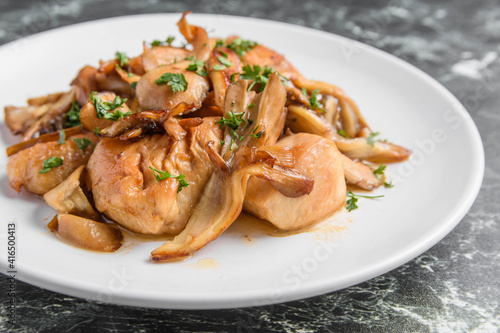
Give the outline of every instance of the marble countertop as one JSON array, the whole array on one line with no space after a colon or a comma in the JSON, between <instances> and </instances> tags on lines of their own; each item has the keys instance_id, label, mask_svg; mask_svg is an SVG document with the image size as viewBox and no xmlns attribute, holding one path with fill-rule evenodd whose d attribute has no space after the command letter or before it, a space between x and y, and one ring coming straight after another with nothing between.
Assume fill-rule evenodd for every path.
<instances>
[{"instance_id":1,"label":"marble countertop","mask_svg":"<svg viewBox=\"0 0 500 333\"><path fill-rule=\"evenodd\" d=\"M252 1L236 0L214 1L157 1L52 0L26 1L2 0L0 4L0 45L39 32L76 23L114 16L148 13L193 11L200 13L214 13L257 17L307 26L348 37L386 51L414 65L438 80L464 104L480 131L486 155L486 166L483 184L477 200L459 225L441 241L422 255L395 270L353 287L305 300L253 308L201 311L184 311L137 308L103 304L67 296L38 288L21 282L17 282L17 327L11 327L7 322L7 277L0 274L0 293L2 300L0 311L0 331L66 331L75 332L98 331L236 331L241 332L266 331L397 332L497 332L500 326L500 204L500 132L495 126L500 126L500 60L500 8L497 1L425 1L403 0L379 1L290 1Z\"/></svg>"}]
</instances>

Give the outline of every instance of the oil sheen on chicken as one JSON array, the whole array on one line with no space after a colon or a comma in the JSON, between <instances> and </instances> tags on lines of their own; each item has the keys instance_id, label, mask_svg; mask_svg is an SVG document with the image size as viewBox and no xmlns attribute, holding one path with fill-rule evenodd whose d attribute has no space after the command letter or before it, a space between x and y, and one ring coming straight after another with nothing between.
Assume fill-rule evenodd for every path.
<instances>
[{"instance_id":1,"label":"oil sheen on chicken","mask_svg":"<svg viewBox=\"0 0 500 333\"><path fill-rule=\"evenodd\" d=\"M219 151L222 134L220 128L215 122L218 118L205 118L201 125L185 129L187 135L177 140L166 134L149 135L136 141L107 138L101 141L87 164L95 203L98 210L127 228L137 233L153 235L178 233L183 229L207 182L214 168L205 149L208 142L213 141ZM158 181L150 167L163 171L168 171L175 176L183 174L189 185L178 192L179 182L173 177Z\"/></svg>"},{"instance_id":2,"label":"oil sheen on chicken","mask_svg":"<svg viewBox=\"0 0 500 333\"><path fill-rule=\"evenodd\" d=\"M295 169L305 176L314 180L314 187L310 194L295 198L286 197L265 180L254 177L251 177L248 183L244 205L245 210L270 222L280 230L297 230L308 226L332 214L344 205L346 192L343 169L340 159L340 153L332 142L316 135L302 133L286 137L277 142L277 145L291 147L295 158Z\"/></svg>"},{"instance_id":3,"label":"oil sheen on chicken","mask_svg":"<svg viewBox=\"0 0 500 333\"><path fill-rule=\"evenodd\" d=\"M91 133L86 134L80 134L66 139L64 144L60 144L56 141L40 143L19 152L9 158L7 165L7 173L11 187L17 191L20 191L23 185L27 191L37 194L42 195L54 188L63 181L70 175L80 166L86 164L92 152L92 148L89 144L86 148L84 153L72 139L76 139L89 138L95 145L98 141L98 137ZM45 173L40 174L39 171L43 169L43 161L52 157L58 157L63 159L62 164Z\"/></svg>"}]
</instances>

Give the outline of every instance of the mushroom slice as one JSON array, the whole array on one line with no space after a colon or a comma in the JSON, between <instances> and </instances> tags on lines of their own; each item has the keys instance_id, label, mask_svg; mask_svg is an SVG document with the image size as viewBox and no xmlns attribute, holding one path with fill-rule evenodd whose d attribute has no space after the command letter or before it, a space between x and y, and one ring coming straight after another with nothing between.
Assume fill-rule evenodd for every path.
<instances>
[{"instance_id":1,"label":"mushroom slice","mask_svg":"<svg viewBox=\"0 0 500 333\"><path fill-rule=\"evenodd\" d=\"M87 65L80 70L75 78L71 83L71 85L75 90L75 98L79 105L85 105L89 101L89 97L92 91L97 91L97 84L95 78L97 72L97 68Z\"/></svg>"},{"instance_id":2,"label":"mushroom slice","mask_svg":"<svg viewBox=\"0 0 500 333\"><path fill-rule=\"evenodd\" d=\"M327 82L309 80L301 75L297 75L296 79L291 80L296 87L306 89L309 93L317 89L322 95L331 95L337 99L341 108L341 114L344 111L344 117L348 122L349 130L353 132L348 136L355 137L365 128L370 129L367 122L361 113L356 103L340 88L332 84L326 83Z\"/></svg>"},{"instance_id":3,"label":"mushroom slice","mask_svg":"<svg viewBox=\"0 0 500 333\"><path fill-rule=\"evenodd\" d=\"M295 133L302 132L319 135L320 136L332 140L332 130L331 125L326 122L325 119L319 116L313 111L298 105L292 104L288 106L287 122L286 123L289 128Z\"/></svg>"},{"instance_id":4,"label":"mushroom slice","mask_svg":"<svg viewBox=\"0 0 500 333\"><path fill-rule=\"evenodd\" d=\"M80 248L102 252L114 252L120 248L122 244L123 236L120 230L114 225L98 222L81 217L69 214L58 214L57 217L50 222L47 227L53 232L57 234L60 238Z\"/></svg>"},{"instance_id":5,"label":"mushroom slice","mask_svg":"<svg viewBox=\"0 0 500 333\"><path fill-rule=\"evenodd\" d=\"M216 170L212 175L184 230L171 241L166 243L152 252L150 257L154 261L164 261L187 257L218 237L238 216L241 212L248 179L251 175L274 181L275 188L280 189L288 195L297 196L309 193L313 187L313 181L289 168L278 166L279 156L286 156L285 152L277 154L276 148L266 150L264 145L274 145L282 129L277 124L284 122L285 113L286 91L282 85L278 73L273 73L270 78L262 94L254 99L259 105L240 113L247 104L247 81L241 80L234 86L229 87L226 94L224 119L221 123L225 129L225 140L232 139L230 143L225 142L221 156L215 151L213 142L206 144L210 158L216 166ZM249 135L255 131L255 126L262 126L263 130L260 135L253 137ZM275 121L274 126L267 126L271 120ZM284 162L290 160L283 157ZM249 119L253 121L249 126ZM236 98L239 92L240 96Z\"/></svg>"},{"instance_id":6,"label":"mushroom slice","mask_svg":"<svg viewBox=\"0 0 500 333\"><path fill-rule=\"evenodd\" d=\"M411 156L412 152L404 147L391 143L380 141L374 141L372 145L368 140L368 138L345 138L336 134L334 136L334 141L341 152L350 158L367 161L374 163L395 163L405 161Z\"/></svg>"},{"instance_id":7,"label":"mushroom slice","mask_svg":"<svg viewBox=\"0 0 500 333\"><path fill-rule=\"evenodd\" d=\"M283 230L297 230L308 226L332 214L345 205L346 187L342 162L342 155L338 150L333 142L319 136L305 133L301 133L286 137L277 142L277 146L291 147L295 159L294 168L304 176L314 180L314 187L308 195L297 197L286 196L278 191L266 180L255 177L251 177L248 183L244 204L245 210L270 222L277 228Z\"/></svg>"},{"instance_id":8,"label":"mushroom slice","mask_svg":"<svg viewBox=\"0 0 500 333\"><path fill-rule=\"evenodd\" d=\"M54 132L63 128L64 114L71 108L72 104L75 99L75 89L71 88L69 91L61 95L61 97L52 105L49 110L45 113L31 126L27 129L23 136L23 141L29 140L43 134Z\"/></svg>"},{"instance_id":9,"label":"mushroom slice","mask_svg":"<svg viewBox=\"0 0 500 333\"><path fill-rule=\"evenodd\" d=\"M345 178L348 184L354 185L366 190L373 190L383 184L383 181L375 176L372 169L368 166L360 162L353 161L348 157L340 153L340 161L342 165L344 172Z\"/></svg>"},{"instance_id":10,"label":"mushroom slice","mask_svg":"<svg viewBox=\"0 0 500 333\"><path fill-rule=\"evenodd\" d=\"M23 133L39 119L51 109L54 103L61 98L64 93L56 93L32 98L27 100L28 106L23 107L7 106L5 108L5 122L13 134L18 134Z\"/></svg>"},{"instance_id":11,"label":"mushroom slice","mask_svg":"<svg viewBox=\"0 0 500 333\"><path fill-rule=\"evenodd\" d=\"M34 146L38 143L48 142L53 141L57 141L60 136L59 130L58 132L44 134L36 138L25 141L22 141L7 148L6 151L8 157L30 147ZM68 137L78 134L81 134L84 130L81 125L65 129L65 136Z\"/></svg>"},{"instance_id":12,"label":"mushroom slice","mask_svg":"<svg viewBox=\"0 0 500 333\"><path fill-rule=\"evenodd\" d=\"M141 129L141 134L150 133L156 133L165 131L163 127L165 121L173 117L193 108L193 105L186 105L185 103L181 103L169 110L155 111L144 111L132 114L111 124L111 125L99 131L101 135L108 137L115 137L120 136L132 130Z\"/></svg>"},{"instance_id":13,"label":"mushroom slice","mask_svg":"<svg viewBox=\"0 0 500 333\"><path fill-rule=\"evenodd\" d=\"M192 12L188 11L184 12L182 18L178 21L177 25L181 33L186 39L193 47L192 55L194 55L197 59L202 61L206 61L210 55L212 42L211 44L207 32L202 27L191 25L187 22L186 17L187 13L188 14Z\"/></svg>"},{"instance_id":14,"label":"mushroom slice","mask_svg":"<svg viewBox=\"0 0 500 333\"><path fill-rule=\"evenodd\" d=\"M85 166L83 165L75 170L69 177L57 186L43 195L43 197L47 204L53 208L59 213L66 214L71 214L92 219L95 220L100 218L100 215L94 210L81 186L85 178Z\"/></svg>"},{"instance_id":15,"label":"mushroom slice","mask_svg":"<svg viewBox=\"0 0 500 333\"><path fill-rule=\"evenodd\" d=\"M224 100L226 93L228 87L232 84L231 77L239 72L240 72L240 59L236 53L230 49L226 48L218 48L210 53L210 57L207 62L207 68L211 82L213 86L215 95L214 97L216 105L222 110L224 106ZM220 61L224 61L224 64Z\"/></svg>"},{"instance_id":16,"label":"mushroom slice","mask_svg":"<svg viewBox=\"0 0 500 333\"><path fill-rule=\"evenodd\" d=\"M350 158L375 163L393 163L407 160L411 155L411 151L401 146L381 141L374 141L372 146L366 137L353 138L346 138L334 132L332 125L327 122L325 118L319 116L314 112L302 106L291 104L288 107L287 121L286 124L294 133L302 132L315 134L334 141L340 151Z\"/></svg>"},{"instance_id":17,"label":"mushroom slice","mask_svg":"<svg viewBox=\"0 0 500 333\"><path fill-rule=\"evenodd\" d=\"M169 46L154 46L150 48L144 43L143 48L142 60L144 68L146 72L163 65L170 65L183 60L191 54L191 51L187 49Z\"/></svg>"}]
</instances>

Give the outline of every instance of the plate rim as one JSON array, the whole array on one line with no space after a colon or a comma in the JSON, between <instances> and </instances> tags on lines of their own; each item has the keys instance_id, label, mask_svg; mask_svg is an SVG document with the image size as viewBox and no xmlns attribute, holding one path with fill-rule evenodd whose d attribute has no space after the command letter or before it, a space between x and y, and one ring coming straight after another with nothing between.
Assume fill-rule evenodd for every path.
<instances>
[{"instance_id":1,"label":"plate rim","mask_svg":"<svg viewBox=\"0 0 500 333\"><path fill-rule=\"evenodd\" d=\"M327 277L315 280L315 284L304 284L297 290L289 292L277 302L268 297L276 288L258 290L253 292L245 291L236 291L229 294L218 294L219 298L214 300L212 294L200 295L183 294L179 299L169 298L167 302L161 298L162 294L149 291L126 290L113 296L112 304L156 308L179 309L217 309L266 305L285 302L312 297L346 288L368 280L397 268L420 255L436 244L454 229L471 208L480 190L484 175L485 165L485 159L484 148L479 131L471 116L454 95L435 79L417 67L387 52L367 44L333 33L305 26L259 18L230 15L199 13L189 14L195 21L197 17L213 19L239 19L256 23L263 23L303 31L332 39L336 42L342 41L359 43L370 52L385 58L411 72L432 85L433 89L439 92L460 116L466 126L465 132L471 135L472 151L475 155L472 176L467 185L468 190L463 200L460 210L452 212L446 219L447 223L441 224L439 229L431 232L425 239L397 254L371 263L351 274L357 277L346 276L333 288ZM88 297L89 292L93 295L97 289L93 288L96 284L85 281L74 283L70 280L60 279L56 282L50 283L56 275L42 270L32 271L21 262L17 262L18 270L23 271L21 281L49 290L96 301L96 298ZM0 52L7 48L34 38L41 38L69 30L82 28L86 26L115 21L130 19L144 19L151 16L177 18L183 13L153 13L149 14L126 15L87 21L55 28L24 37L0 46ZM4 275L8 268L5 263L1 261L0 268ZM141 297L146 293L148 298ZM253 302L246 301L249 297ZM172 306L175 302L179 306Z\"/></svg>"}]
</instances>

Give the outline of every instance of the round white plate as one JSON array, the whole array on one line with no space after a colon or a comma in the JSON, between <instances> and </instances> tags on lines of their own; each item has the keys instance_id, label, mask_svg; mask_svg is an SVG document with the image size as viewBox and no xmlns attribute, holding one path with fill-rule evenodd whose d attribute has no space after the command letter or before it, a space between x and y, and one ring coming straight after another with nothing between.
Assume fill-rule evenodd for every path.
<instances>
[{"instance_id":1,"label":"round white plate","mask_svg":"<svg viewBox=\"0 0 500 333\"><path fill-rule=\"evenodd\" d=\"M339 36L307 28L257 19L216 15L193 15L188 16L189 22L206 28L212 37L236 34L269 46L286 56L305 76L339 85L356 101L374 130L380 131L382 137L414 150L414 155L408 162L389 166L387 173L396 185L393 189L379 189L375 194L385 194L384 198L376 200L360 199L358 211L339 213L327 221L317 230L287 237L271 237L257 230L244 230L244 225L236 225L185 262L154 264L148 261L150 251L163 242L140 242L128 240L124 247L114 254L100 254L75 248L60 241L46 229L47 220L55 214L42 200L23 191L20 195L9 187L6 171L7 157L0 155L0 200L3 218L0 233L0 266L2 272L7 273L7 223L15 223L17 248L15 267L18 279L37 286L70 295L119 304L148 307L187 309L227 308L268 304L305 298L341 289L367 280L397 267L429 249L454 228L471 206L479 190L483 175L484 157L480 136L468 113L446 89L418 69L384 52ZM28 97L66 90L79 68L86 64L97 65L99 59L113 58L116 51L123 51L130 55L141 54L142 42L176 35L181 40L175 25L181 14L160 14L122 17L86 23L48 31L0 47L1 105L23 105ZM0 151L16 142L2 121Z\"/></svg>"}]
</instances>

